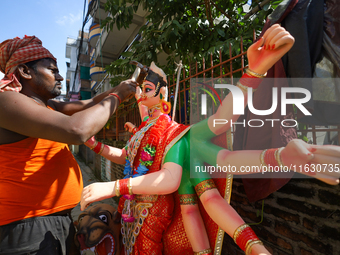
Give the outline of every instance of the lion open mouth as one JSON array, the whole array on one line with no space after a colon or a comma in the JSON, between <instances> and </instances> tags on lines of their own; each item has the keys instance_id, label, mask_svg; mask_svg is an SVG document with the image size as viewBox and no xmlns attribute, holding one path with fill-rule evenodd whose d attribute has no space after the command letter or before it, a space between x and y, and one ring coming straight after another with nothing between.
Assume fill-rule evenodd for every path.
<instances>
[{"instance_id":1,"label":"lion open mouth","mask_svg":"<svg viewBox=\"0 0 340 255\"><path fill-rule=\"evenodd\" d=\"M114 250L115 246L114 239L112 235L108 233L98 242L98 244L90 248L81 249L81 255L113 255L115 254Z\"/></svg>"}]
</instances>

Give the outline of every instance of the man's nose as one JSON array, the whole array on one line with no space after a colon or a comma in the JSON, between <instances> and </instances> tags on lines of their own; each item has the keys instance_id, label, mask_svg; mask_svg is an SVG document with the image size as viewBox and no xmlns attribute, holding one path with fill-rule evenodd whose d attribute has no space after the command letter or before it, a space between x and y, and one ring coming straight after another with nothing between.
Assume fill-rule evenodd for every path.
<instances>
[{"instance_id":1,"label":"man's nose","mask_svg":"<svg viewBox=\"0 0 340 255\"><path fill-rule=\"evenodd\" d=\"M56 80L61 81L65 80L64 79L59 73L56 75Z\"/></svg>"}]
</instances>

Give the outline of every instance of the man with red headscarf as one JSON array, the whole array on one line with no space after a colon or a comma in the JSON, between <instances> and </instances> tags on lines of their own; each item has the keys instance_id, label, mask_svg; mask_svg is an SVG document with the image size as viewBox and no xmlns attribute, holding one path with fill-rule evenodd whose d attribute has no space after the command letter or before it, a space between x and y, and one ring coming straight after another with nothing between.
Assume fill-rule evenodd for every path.
<instances>
[{"instance_id":1,"label":"man with red headscarf","mask_svg":"<svg viewBox=\"0 0 340 255\"><path fill-rule=\"evenodd\" d=\"M56 61L52 54L42 46L41 41L32 35L3 41L0 45L0 71L6 75L0 82L0 213L0 254L75 254L73 247L74 228L70 216L70 211L79 201L83 185L81 173L78 165L68 148L67 144L82 144L102 128L116 109L121 101L133 96L135 92L135 83L131 80L124 81L119 85L91 99L77 102L62 102L51 100L61 94L61 83L63 79L59 72Z\"/></svg>"}]
</instances>

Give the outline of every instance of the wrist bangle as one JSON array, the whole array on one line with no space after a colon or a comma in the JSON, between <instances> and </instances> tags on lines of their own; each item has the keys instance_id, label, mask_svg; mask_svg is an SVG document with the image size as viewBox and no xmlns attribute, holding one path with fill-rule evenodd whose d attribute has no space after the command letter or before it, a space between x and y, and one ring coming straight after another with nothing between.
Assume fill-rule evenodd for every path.
<instances>
[{"instance_id":1,"label":"wrist bangle","mask_svg":"<svg viewBox=\"0 0 340 255\"><path fill-rule=\"evenodd\" d=\"M129 195L133 195L131 181L132 178L130 177L128 181L128 186L127 184L128 188Z\"/></svg>"},{"instance_id":2,"label":"wrist bangle","mask_svg":"<svg viewBox=\"0 0 340 255\"><path fill-rule=\"evenodd\" d=\"M279 149L276 148L272 148L274 149L267 149L264 155L264 162L268 167L270 166L274 168L274 167L279 166L276 157L277 152L275 152Z\"/></svg>"},{"instance_id":3,"label":"wrist bangle","mask_svg":"<svg viewBox=\"0 0 340 255\"><path fill-rule=\"evenodd\" d=\"M236 241L241 232L246 228L250 226L248 224L244 224L240 226L234 231L233 238L233 239L236 244Z\"/></svg>"},{"instance_id":4,"label":"wrist bangle","mask_svg":"<svg viewBox=\"0 0 340 255\"><path fill-rule=\"evenodd\" d=\"M102 144L103 143L99 142L97 144L93 149L94 152L98 154L100 152Z\"/></svg>"},{"instance_id":5,"label":"wrist bangle","mask_svg":"<svg viewBox=\"0 0 340 255\"><path fill-rule=\"evenodd\" d=\"M249 68L247 68L246 71L246 73L250 75L251 76L258 78L262 78L266 77L267 73L267 72L264 74L260 74L255 72Z\"/></svg>"},{"instance_id":6,"label":"wrist bangle","mask_svg":"<svg viewBox=\"0 0 340 255\"><path fill-rule=\"evenodd\" d=\"M264 245L263 244L261 240L252 240L248 243L247 244L247 245L245 253L246 255L250 255L252 250L252 246L256 244Z\"/></svg>"},{"instance_id":7,"label":"wrist bangle","mask_svg":"<svg viewBox=\"0 0 340 255\"><path fill-rule=\"evenodd\" d=\"M238 81L236 86L240 88L243 92L247 94L248 89L249 88L243 85L239 82Z\"/></svg>"},{"instance_id":8,"label":"wrist bangle","mask_svg":"<svg viewBox=\"0 0 340 255\"><path fill-rule=\"evenodd\" d=\"M234 233L233 238L235 242L242 250L246 252L251 250L251 246L256 243L254 242L256 241L260 241L259 239L254 232L249 226L248 224L243 224L236 229Z\"/></svg>"},{"instance_id":9,"label":"wrist bangle","mask_svg":"<svg viewBox=\"0 0 340 255\"><path fill-rule=\"evenodd\" d=\"M97 146L98 142L96 139L95 142L92 146L90 146L88 147L92 150Z\"/></svg>"},{"instance_id":10,"label":"wrist bangle","mask_svg":"<svg viewBox=\"0 0 340 255\"><path fill-rule=\"evenodd\" d=\"M128 183L129 179L122 179L121 181L120 179L119 187L119 191L121 195L124 195L129 194Z\"/></svg>"},{"instance_id":11,"label":"wrist bangle","mask_svg":"<svg viewBox=\"0 0 340 255\"><path fill-rule=\"evenodd\" d=\"M105 146L102 142L100 150L98 153L100 155L101 155L104 149Z\"/></svg>"},{"instance_id":12,"label":"wrist bangle","mask_svg":"<svg viewBox=\"0 0 340 255\"><path fill-rule=\"evenodd\" d=\"M111 93L108 95L112 95L118 98L119 102L120 105L121 103L121 98L115 93Z\"/></svg>"},{"instance_id":13,"label":"wrist bangle","mask_svg":"<svg viewBox=\"0 0 340 255\"><path fill-rule=\"evenodd\" d=\"M261 165L267 167L267 164L265 162L264 157L267 150L268 149L266 149L262 151L260 155L260 161Z\"/></svg>"},{"instance_id":14,"label":"wrist bangle","mask_svg":"<svg viewBox=\"0 0 340 255\"><path fill-rule=\"evenodd\" d=\"M246 87L250 87L254 89L254 92L262 82L263 80L257 77L252 76L247 73L244 73L240 79L237 84L241 84Z\"/></svg>"},{"instance_id":15,"label":"wrist bangle","mask_svg":"<svg viewBox=\"0 0 340 255\"><path fill-rule=\"evenodd\" d=\"M281 151L285 148L283 147L279 148L279 149L275 151L275 158L277 162L280 167L284 167L284 163L283 165L281 157Z\"/></svg>"},{"instance_id":16,"label":"wrist bangle","mask_svg":"<svg viewBox=\"0 0 340 255\"><path fill-rule=\"evenodd\" d=\"M118 179L115 183L115 193L118 198L120 196L119 187L119 181Z\"/></svg>"}]
</instances>

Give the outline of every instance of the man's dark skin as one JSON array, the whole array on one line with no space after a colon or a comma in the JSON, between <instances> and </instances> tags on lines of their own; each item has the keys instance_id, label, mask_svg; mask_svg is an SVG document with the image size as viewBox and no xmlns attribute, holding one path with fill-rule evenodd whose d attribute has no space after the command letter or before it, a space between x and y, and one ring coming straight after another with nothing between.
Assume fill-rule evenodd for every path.
<instances>
[{"instance_id":1,"label":"man's dark skin","mask_svg":"<svg viewBox=\"0 0 340 255\"><path fill-rule=\"evenodd\" d=\"M18 79L22 85L22 89L20 93L9 91L0 93L0 145L14 143L29 137L41 138L69 144L82 144L92 136L99 132L119 105L119 101L116 96L109 95L109 93L116 93L122 101L133 96L136 89L136 84L131 80L124 81L118 86L100 94L91 99L74 102L63 102L50 100L61 94L61 82L64 78L60 75L56 62L52 59L43 59L38 61L34 67L29 67L24 64L19 65L16 74ZM51 107L54 111L46 107Z\"/></svg>"}]
</instances>

